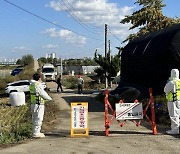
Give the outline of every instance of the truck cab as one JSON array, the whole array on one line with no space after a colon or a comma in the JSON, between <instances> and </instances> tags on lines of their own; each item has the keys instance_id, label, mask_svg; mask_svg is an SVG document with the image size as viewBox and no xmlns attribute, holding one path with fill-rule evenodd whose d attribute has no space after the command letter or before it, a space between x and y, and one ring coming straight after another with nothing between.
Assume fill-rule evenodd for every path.
<instances>
[{"instance_id":1,"label":"truck cab","mask_svg":"<svg viewBox=\"0 0 180 154\"><path fill-rule=\"evenodd\" d=\"M46 81L55 81L57 73L56 71L55 73L55 70L54 65L50 64L44 64L42 67L42 71L43 77L45 80Z\"/></svg>"}]
</instances>

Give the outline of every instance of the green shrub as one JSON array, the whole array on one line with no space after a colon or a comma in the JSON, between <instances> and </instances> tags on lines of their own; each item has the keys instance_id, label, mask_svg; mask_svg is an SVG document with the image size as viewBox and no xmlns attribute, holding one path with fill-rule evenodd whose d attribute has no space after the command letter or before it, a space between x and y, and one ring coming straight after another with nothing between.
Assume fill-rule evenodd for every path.
<instances>
[{"instance_id":1,"label":"green shrub","mask_svg":"<svg viewBox=\"0 0 180 154\"><path fill-rule=\"evenodd\" d=\"M170 125L170 120L168 111L167 106L167 100L165 96L163 95L159 95L161 96L156 96L154 97L155 105L155 110L156 122L162 124L166 125Z\"/></svg>"},{"instance_id":2,"label":"green shrub","mask_svg":"<svg viewBox=\"0 0 180 154\"><path fill-rule=\"evenodd\" d=\"M5 87L6 87L6 83L1 77L0 80L0 92L3 92Z\"/></svg>"},{"instance_id":3,"label":"green shrub","mask_svg":"<svg viewBox=\"0 0 180 154\"><path fill-rule=\"evenodd\" d=\"M35 72L34 70L25 70L25 71L19 74L18 77L20 80L31 80L33 75Z\"/></svg>"},{"instance_id":4,"label":"green shrub","mask_svg":"<svg viewBox=\"0 0 180 154\"><path fill-rule=\"evenodd\" d=\"M76 76L71 76L65 75L67 76L63 76L62 83L62 85L66 87L67 88L73 89L77 89L77 81L78 77ZM91 79L91 78L87 76L83 76L84 82L84 87L82 88L87 89L102 89L104 88L104 84L99 84Z\"/></svg>"},{"instance_id":5,"label":"green shrub","mask_svg":"<svg viewBox=\"0 0 180 154\"><path fill-rule=\"evenodd\" d=\"M67 88L73 89L77 88L77 77L73 76L64 76L62 79L62 85L66 87Z\"/></svg>"},{"instance_id":6,"label":"green shrub","mask_svg":"<svg viewBox=\"0 0 180 154\"><path fill-rule=\"evenodd\" d=\"M13 82L19 79L18 76L14 76L8 75L10 76L5 76L7 77L3 79L6 84L12 82Z\"/></svg>"},{"instance_id":7,"label":"green shrub","mask_svg":"<svg viewBox=\"0 0 180 154\"><path fill-rule=\"evenodd\" d=\"M105 85L101 83L98 83L94 81L88 81L90 82L85 82L84 87L86 89L104 89L105 87Z\"/></svg>"}]
</instances>

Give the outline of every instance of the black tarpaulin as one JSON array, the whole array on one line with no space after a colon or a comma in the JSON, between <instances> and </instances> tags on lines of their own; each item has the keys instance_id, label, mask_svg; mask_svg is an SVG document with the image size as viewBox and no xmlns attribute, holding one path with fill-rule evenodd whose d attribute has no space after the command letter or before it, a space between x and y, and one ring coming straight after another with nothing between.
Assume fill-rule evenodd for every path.
<instances>
[{"instance_id":1,"label":"black tarpaulin","mask_svg":"<svg viewBox=\"0 0 180 154\"><path fill-rule=\"evenodd\" d=\"M121 71L120 82L117 88L114 92L118 89L126 87L132 87L137 89L143 94L148 94L148 90L151 86L153 89L154 94L162 94L165 85L167 81L170 76L170 70L176 68L180 70L180 24L176 24L172 26L165 28L161 30L149 33L128 43L124 48L121 55Z\"/></svg>"}]
</instances>

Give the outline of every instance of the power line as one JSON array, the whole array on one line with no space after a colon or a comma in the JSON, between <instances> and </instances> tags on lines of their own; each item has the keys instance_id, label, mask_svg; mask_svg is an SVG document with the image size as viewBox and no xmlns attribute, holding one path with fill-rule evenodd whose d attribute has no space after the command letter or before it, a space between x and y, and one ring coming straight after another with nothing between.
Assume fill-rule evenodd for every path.
<instances>
[{"instance_id":1,"label":"power line","mask_svg":"<svg viewBox=\"0 0 180 154\"><path fill-rule=\"evenodd\" d=\"M121 42L123 42L121 40L110 31L108 32L112 34L112 36L113 36L118 40Z\"/></svg>"},{"instance_id":2,"label":"power line","mask_svg":"<svg viewBox=\"0 0 180 154\"><path fill-rule=\"evenodd\" d=\"M105 45L104 43L100 45L92 49L95 49Z\"/></svg>"},{"instance_id":3,"label":"power line","mask_svg":"<svg viewBox=\"0 0 180 154\"><path fill-rule=\"evenodd\" d=\"M108 31L111 35L119 41L122 42L121 40L110 31L110 27L108 30Z\"/></svg>"},{"instance_id":4,"label":"power line","mask_svg":"<svg viewBox=\"0 0 180 154\"><path fill-rule=\"evenodd\" d=\"M80 35L91 39L98 40L102 41L102 40L91 37L77 32L71 30L62 26L60 26L60 25L46 19L42 17L40 17L40 16L33 13L17 5L6 0L3 0L6 2L14 6L19 9L20 9L25 12L34 16L44 21L56 26L69 31L78 35Z\"/></svg>"},{"instance_id":5,"label":"power line","mask_svg":"<svg viewBox=\"0 0 180 154\"><path fill-rule=\"evenodd\" d=\"M89 52L90 51L98 48L105 45L104 43L102 44L97 46L93 48L86 50L86 52Z\"/></svg>"},{"instance_id":6,"label":"power line","mask_svg":"<svg viewBox=\"0 0 180 154\"><path fill-rule=\"evenodd\" d=\"M94 25L86 20L83 15L82 15L73 7L72 3L69 2L69 0L66 0L66 2L68 2L71 7L76 13L77 11L77 15L78 14L82 17L85 22L97 29L101 29L100 28ZM62 1L63 1L64 0L62 0ZM89 27L89 26L88 25L88 27ZM96 30L95 29L95 31L96 31Z\"/></svg>"},{"instance_id":7,"label":"power line","mask_svg":"<svg viewBox=\"0 0 180 154\"><path fill-rule=\"evenodd\" d=\"M80 20L79 22L79 18L73 13L69 11L70 9L68 5L63 1L59 1L59 2L61 5L66 7L68 9L65 9L73 19L77 22L79 23L77 24L79 24L84 28L90 32L93 33L97 34L97 32L95 32L89 29L89 27L85 24L82 22L82 24Z\"/></svg>"}]
</instances>

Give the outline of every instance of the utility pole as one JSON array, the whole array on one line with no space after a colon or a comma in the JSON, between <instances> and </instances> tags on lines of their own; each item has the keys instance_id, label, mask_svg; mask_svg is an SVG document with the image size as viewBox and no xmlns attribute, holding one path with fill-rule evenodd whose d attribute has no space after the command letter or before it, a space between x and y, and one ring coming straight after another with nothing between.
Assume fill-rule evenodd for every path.
<instances>
[{"instance_id":1,"label":"utility pole","mask_svg":"<svg viewBox=\"0 0 180 154\"><path fill-rule=\"evenodd\" d=\"M62 62L62 55L61 57L61 80L62 78L63 69Z\"/></svg>"},{"instance_id":2,"label":"utility pole","mask_svg":"<svg viewBox=\"0 0 180 154\"><path fill-rule=\"evenodd\" d=\"M107 58L107 24L105 24L105 58ZM106 70L105 72L105 87L107 90L108 85L107 72Z\"/></svg>"},{"instance_id":3,"label":"utility pole","mask_svg":"<svg viewBox=\"0 0 180 154\"><path fill-rule=\"evenodd\" d=\"M109 54L110 58L109 61L110 65L109 74L109 79L110 89L112 87L111 74L111 52L110 43L110 39L109 42Z\"/></svg>"}]
</instances>

